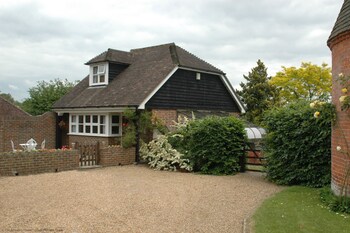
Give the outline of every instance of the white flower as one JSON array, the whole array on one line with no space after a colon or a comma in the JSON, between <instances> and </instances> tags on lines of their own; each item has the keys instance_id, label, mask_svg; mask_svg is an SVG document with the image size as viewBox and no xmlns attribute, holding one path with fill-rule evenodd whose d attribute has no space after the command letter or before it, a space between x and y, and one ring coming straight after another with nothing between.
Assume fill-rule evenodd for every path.
<instances>
[{"instance_id":1,"label":"white flower","mask_svg":"<svg viewBox=\"0 0 350 233\"><path fill-rule=\"evenodd\" d=\"M313 101L311 104L310 102L310 107L313 108L315 108L315 103Z\"/></svg>"},{"instance_id":2,"label":"white flower","mask_svg":"<svg viewBox=\"0 0 350 233\"><path fill-rule=\"evenodd\" d=\"M339 78L343 78L344 76L344 74L343 73L339 73L338 77L339 75Z\"/></svg>"},{"instance_id":3,"label":"white flower","mask_svg":"<svg viewBox=\"0 0 350 233\"><path fill-rule=\"evenodd\" d=\"M336 149L337 151L341 151L342 147L341 149L341 146L337 146Z\"/></svg>"}]
</instances>

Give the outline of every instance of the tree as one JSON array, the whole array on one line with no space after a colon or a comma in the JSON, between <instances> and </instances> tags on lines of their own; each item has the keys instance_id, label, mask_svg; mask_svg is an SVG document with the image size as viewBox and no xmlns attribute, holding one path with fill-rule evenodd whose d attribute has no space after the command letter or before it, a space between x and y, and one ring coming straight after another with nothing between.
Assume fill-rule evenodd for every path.
<instances>
[{"instance_id":1,"label":"tree","mask_svg":"<svg viewBox=\"0 0 350 233\"><path fill-rule=\"evenodd\" d=\"M310 101L318 99L323 100L327 100L330 98L330 94L332 82L331 69L325 62L320 66L313 64L309 62L302 62L300 68L292 67L286 67L282 66L282 71L279 72L271 79L270 84L274 85L280 89L280 97L283 104L291 102L296 100L303 99Z\"/></svg>"},{"instance_id":2,"label":"tree","mask_svg":"<svg viewBox=\"0 0 350 233\"><path fill-rule=\"evenodd\" d=\"M39 81L37 86L33 87L29 89L29 93L30 97L24 100L22 107L24 110L33 115L39 115L51 110L52 105L59 99L68 92L75 86L77 82L70 82L66 79L64 80L56 79L48 82L44 81Z\"/></svg>"},{"instance_id":3,"label":"tree","mask_svg":"<svg viewBox=\"0 0 350 233\"><path fill-rule=\"evenodd\" d=\"M269 83L270 78L267 73L267 69L262 61L259 59L257 62L257 66L251 69L251 72L248 73L248 76L244 75L243 76L247 81L247 83L240 83L242 90L238 90L237 93L239 94L246 106L247 110L245 115L247 120L255 123L260 124L261 119L264 111L268 109L274 105L278 96L277 90L274 86Z\"/></svg>"}]
</instances>

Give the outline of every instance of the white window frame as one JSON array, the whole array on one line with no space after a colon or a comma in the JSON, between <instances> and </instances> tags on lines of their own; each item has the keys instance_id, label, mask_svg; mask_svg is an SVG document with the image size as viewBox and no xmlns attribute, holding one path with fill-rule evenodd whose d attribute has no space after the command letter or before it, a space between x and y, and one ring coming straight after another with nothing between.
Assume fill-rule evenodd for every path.
<instances>
[{"instance_id":1,"label":"white window frame","mask_svg":"<svg viewBox=\"0 0 350 233\"><path fill-rule=\"evenodd\" d=\"M99 63L97 64L91 64L90 66L89 85L92 86L96 86L107 85L108 83L108 79L109 67L108 63ZM104 80L102 83L100 80L102 75L104 75ZM97 76L97 82L94 82L94 76ZM95 66L97 69L97 73L94 74L94 70Z\"/></svg>"},{"instance_id":2,"label":"white window frame","mask_svg":"<svg viewBox=\"0 0 350 233\"><path fill-rule=\"evenodd\" d=\"M122 134L122 114L120 113L70 113L69 118L69 135L93 136L109 137L114 136L121 136ZM117 134L112 134L112 127L118 125L119 129ZM116 114L119 118L119 122L117 123L112 123L112 116L115 116ZM82 126L83 132L79 132L79 126ZM83 117L83 123L79 122L79 118L80 118ZM101 133L101 127L104 126L104 133ZM88 122L86 121L88 115L90 117L90 121ZM97 116L97 122L94 122L93 118ZM94 133L94 127L97 127L97 133ZM87 132L87 127L90 128L90 132ZM102 118L104 118L104 122L102 124ZM75 119L75 121L72 120ZM75 131L72 130L75 129Z\"/></svg>"}]
</instances>

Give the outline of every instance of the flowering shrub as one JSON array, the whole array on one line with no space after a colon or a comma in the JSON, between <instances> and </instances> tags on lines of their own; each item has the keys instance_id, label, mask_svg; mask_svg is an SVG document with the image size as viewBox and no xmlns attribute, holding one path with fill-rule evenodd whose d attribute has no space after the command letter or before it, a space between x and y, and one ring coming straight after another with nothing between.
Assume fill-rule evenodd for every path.
<instances>
[{"instance_id":1,"label":"flowering shrub","mask_svg":"<svg viewBox=\"0 0 350 233\"><path fill-rule=\"evenodd\" d=\"M331 127L334 116L334 106L328 103L317 101L310 104L310 108L308 103L302 101L298 103L293 103L287 106L270 110L265 116L264 123L268 133L266 137L265 147L265 155L267 159L266 171L268 179L279 184L292 185L304 185L314 187L321 187L330 183L331 169Z\"/></svg>"},{"instance_id":2,"label":"flowering shrub","mask_svg":"<svg viewBox=\"0 0 350 233\"><path fill-rule=\"evenodd\" d=\"M142 158L146 160L151 167L157 170L166 170L175 171L178 169L183 169L188 171L192 171L192 167L188 159L183 158L183 154L180 153L171 146L168 141L167 136L162 135L147 144L143 144L140 149L140 154Z\"/></svg>"}]
</instances>

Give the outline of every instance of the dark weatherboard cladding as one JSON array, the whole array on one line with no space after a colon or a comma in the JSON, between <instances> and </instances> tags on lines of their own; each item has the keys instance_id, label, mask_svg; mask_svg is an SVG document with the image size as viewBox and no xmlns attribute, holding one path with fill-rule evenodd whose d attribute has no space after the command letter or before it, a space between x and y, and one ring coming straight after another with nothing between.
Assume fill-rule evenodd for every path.
<instances>
[{"instance_id":1,"label":"dark weatherboard cladding","mask_svg":"<svg viewBox=\"0 0 350 233\"><path fill-rule=\"evenodd\" d=\"M125 64L119 64L113 63L109 63L109 79L110 81L120 74L120 73L126 69L129 65Z\"/></svg>"},{"instance_id":2,"label":"dark weatherboard cladding","mask_svg":"<svg viewBox=\"0 0 350 233\"><path fill-rule=\"evenodd\" d=\"M201 73L200 80L196 80L196 72L180 69L175 72L150 100L146 104L146 108L178 109L208 110L215 110L233 112L239 112L239 109L233 98L226 88L219 75L208 74L206 73Z\"/></svg>"}]
</instances>

